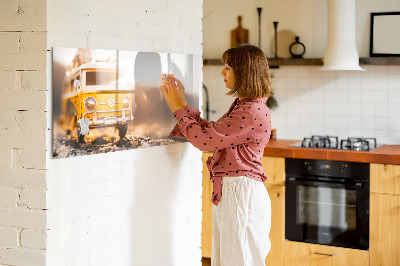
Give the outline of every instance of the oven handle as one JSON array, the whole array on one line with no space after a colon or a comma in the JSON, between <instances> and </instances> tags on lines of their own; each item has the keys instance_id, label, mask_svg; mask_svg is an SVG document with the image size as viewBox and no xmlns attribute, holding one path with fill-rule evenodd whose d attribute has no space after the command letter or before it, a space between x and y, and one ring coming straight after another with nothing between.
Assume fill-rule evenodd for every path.
<instances>
[{"instance_id":1,"label":"oven handle","mask_svg":"<svg viewBox=\"0 0 400 266\"><path fill-rule=\"evenodd\" d=\"M288 177L287 180L288 181L299 183L306 185L320 185L318 184L325 185L338 185L343 186L349 188L357 189L361 189L363 187L363 183L362 182L358 182L354 183L355 182L350 183L344 182L325 181L317 180L315 181L305 180L301 178L293 177Z\"/></svg>"}]
</instances>

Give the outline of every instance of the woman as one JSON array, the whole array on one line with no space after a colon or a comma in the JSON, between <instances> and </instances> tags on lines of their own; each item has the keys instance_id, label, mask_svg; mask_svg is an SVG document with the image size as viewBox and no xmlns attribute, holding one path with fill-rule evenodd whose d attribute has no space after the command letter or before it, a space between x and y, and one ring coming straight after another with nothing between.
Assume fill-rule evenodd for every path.
<instances>
[{"instance_id":1,"label":"woman","mask_svg":"<svg viewBox=\"0 0 400 266\"><path fill-rule=\"evenodd\" d=\"M266 99L272 94L268 64L265 56L259 48L251 45L244 45L226 50L222 56L222 61L225 65L221 72L226 86L229 90L228 95L232 95L237 97L228 111L217 122L208 122L200 117L200 112L187 105L184 96L184 87L177 79L170 79L162 88L166 101L178 122L170 136L185 136L194 146L203 151L214 151L213 157L208 158L207 164L213 184L213 190L212 201L214 205L212 214L213 226L213 238L212 265L232 266L237 265L265 265L265 259L270 249L269 235L271 220L271 205L269 196L263 183L266 179L261 162L264 149L268 142L270 136L271 124L270 111L266 105ZM178 84L177 88L172 84Z\"/></svg>"}]
</instances>

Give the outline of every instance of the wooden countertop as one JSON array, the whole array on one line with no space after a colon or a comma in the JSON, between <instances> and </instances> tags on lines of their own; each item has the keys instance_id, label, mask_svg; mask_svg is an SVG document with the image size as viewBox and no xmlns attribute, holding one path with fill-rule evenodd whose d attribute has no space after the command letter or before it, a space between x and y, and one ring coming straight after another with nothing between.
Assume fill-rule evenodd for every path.
<instances>
[{"instance_id":1,"label":"wooden countertop","mask_svg":"<svg viewBox=\"0 0 400 266\"><path fill-rule=\"evenodd\" d=\"M400 145L385 145L378 147L378 148L368 152L364 151L338 150L325 149L311 148L291 147L288 145L302 141L300 140L270 140L264 151L264 156L271 156L291 158L311 159L322 160L347 161L356 162L374 163L399 164L400 166Z\"/></svg>"}]
</instances>

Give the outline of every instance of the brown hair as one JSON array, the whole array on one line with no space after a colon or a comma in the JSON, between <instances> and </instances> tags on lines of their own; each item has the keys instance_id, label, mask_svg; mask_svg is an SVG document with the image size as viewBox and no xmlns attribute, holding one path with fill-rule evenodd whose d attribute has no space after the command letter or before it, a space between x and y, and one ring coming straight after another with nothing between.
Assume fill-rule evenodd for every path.
<instances>
[{"instance_id":1,"label":"brown hair","mask_svg":"<svg viewBox=\"0 0 400 266\"><path fill-rule=\"evenodd\" d=\"M226 95L233 95L240 98L251 98L268 97L274 94L271 87L271 80L269 70L268 62L262 50L255 46L246 44L247 45L242 45L226 50L223 54L221 59L223 63L228 65L234 70L235 80L234 88L229 91Z\"/></svg>"}]
</instances>

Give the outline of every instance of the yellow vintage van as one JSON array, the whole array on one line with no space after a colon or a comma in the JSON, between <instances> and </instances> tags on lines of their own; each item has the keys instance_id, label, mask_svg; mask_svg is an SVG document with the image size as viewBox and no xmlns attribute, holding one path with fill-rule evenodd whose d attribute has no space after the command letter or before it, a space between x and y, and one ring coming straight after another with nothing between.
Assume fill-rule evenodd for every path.
<instances>
[{"instance_id":1,"label":"yellow vintage van","mask_svg":"<svg viewBox=\"0 0 400 266\"><path fill-rule=\"evenodd\" d=\"M76 130L79 142L84 142L84 137L92 128L107 127L117 127L120 139L124 138L127 132L129 122L133 121L134 117L134 92L132 83L125 79L123 73L116 69L116 64L111 62L87 62L80 65L74 60L68 67L66 71L62 88L60 124L66 131L68 135Z\"/></svg>"}]
</instances>

